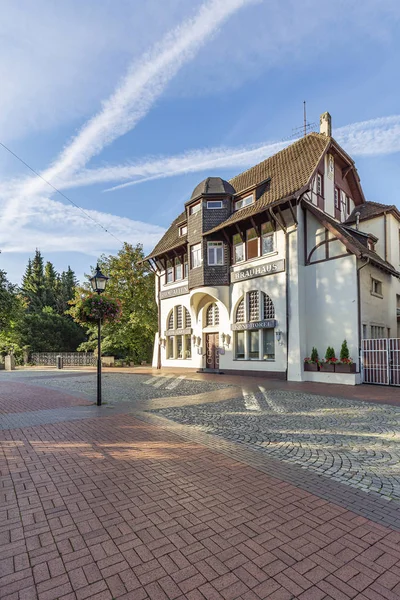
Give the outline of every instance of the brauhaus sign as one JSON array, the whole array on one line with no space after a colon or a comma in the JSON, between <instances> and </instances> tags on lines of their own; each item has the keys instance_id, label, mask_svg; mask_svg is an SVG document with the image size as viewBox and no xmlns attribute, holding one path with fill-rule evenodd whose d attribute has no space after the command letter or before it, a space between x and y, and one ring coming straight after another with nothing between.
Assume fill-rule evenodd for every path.
<instances>
[{"instance_id":1,"label":"brauhaus sign","mask_svg":"<svg viewBox=\"0 0 400 600\"><path fill-rule=\"evenodd\" d=\"M242 269L238 271L231 272L231 283L236 282L252 278L269 275L285 271L285 259L281 259L276 261L270 262L266 262L253 267Z\"/></svg>"}]
</instances>

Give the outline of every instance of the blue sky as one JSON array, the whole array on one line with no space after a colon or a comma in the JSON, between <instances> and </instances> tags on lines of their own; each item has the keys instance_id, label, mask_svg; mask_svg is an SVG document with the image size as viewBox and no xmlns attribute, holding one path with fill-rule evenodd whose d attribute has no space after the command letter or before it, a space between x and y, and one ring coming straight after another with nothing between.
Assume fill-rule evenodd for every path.
<instances>
[{"instance_id":1,"label":"blue sky","mask_svg":"<svg viewBox=\"0 0 400 600\"><path fill-rule=\"evenodd\" d=\"M184 205L196 184L209 174L229 178L270 155L302 122L303 100L307 101L308 121L319 123L319 115L327 110L332 114L335 137L355 159L366 197L370 200L399 205L397 190L400 152L399 65L400 53L400 3L396 0L341 1L295 0L95 0L54 3L49 0L0 0L2 18L0 24L1 55L0 140L38 171L122 241L141 242L149 251ZM19 284L27 260L37 248L61 271L70 265L81 278L101 253L116 253L121 245L0 147L0 268L7 271L11 280Z\"/></svg>"}]
</instances>

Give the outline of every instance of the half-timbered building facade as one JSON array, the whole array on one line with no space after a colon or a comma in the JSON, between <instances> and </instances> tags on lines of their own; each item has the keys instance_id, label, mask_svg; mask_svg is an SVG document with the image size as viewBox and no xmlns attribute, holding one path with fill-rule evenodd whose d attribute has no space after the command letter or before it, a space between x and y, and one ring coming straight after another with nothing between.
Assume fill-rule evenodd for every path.
<instances>
[{"instance_id":1,"label":"half-timbered building facade","mask_svg":"<svg viewBox=\"0 0 400 600\"><path fill-rule=\"evenodd\" d=\"M362 337L387 337L400 335L398 316L400 312L400 257L399 250L400 214L395 207L366 201L354 162L331 136L331 116L326 112L321 118L320 133L311 133L229 181L210 176L196 187L181 212L147 258L157 274L156 296L159 310L159 329L155 341L153 365L260 374L296 380L324 380L324 374L304 372L304 360L315 346L323 357L327 346L333 346L338 354L345 338L358 370ZM356 383L359 377L356 373L338 377L332 373L328 379L342 383Z\"/></svg>"}]
</instances>

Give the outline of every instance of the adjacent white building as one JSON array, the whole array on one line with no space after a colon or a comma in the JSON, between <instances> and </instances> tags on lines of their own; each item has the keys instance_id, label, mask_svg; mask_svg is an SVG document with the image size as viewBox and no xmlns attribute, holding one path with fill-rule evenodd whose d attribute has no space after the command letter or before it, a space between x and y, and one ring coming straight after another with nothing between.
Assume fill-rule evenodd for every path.
<instances>
[{"instance_id":1,"label":"adjacent white building","mask_svg":"<svg viewBox=\"0 0 400 600\"><path fill-rule=\"evenodd\" d=\"M311 133L278 153L227 182L217 177L209 177L197 186L180 214L147 258L158 275L156 295L159 309L159 330L155 341L153 365L268 375L296 381L307 380L355 383L359 381L361 338L399 337L400 281L400 214L396 207L366 202L354 162L331 136L331 117L326 112L321 118L320 133ZM322 358L328 346L334 347L337 357L345 338L357 367L357 373L308 372L304 370L304 360L315 346Z\"/></svg>"}]
</instances>

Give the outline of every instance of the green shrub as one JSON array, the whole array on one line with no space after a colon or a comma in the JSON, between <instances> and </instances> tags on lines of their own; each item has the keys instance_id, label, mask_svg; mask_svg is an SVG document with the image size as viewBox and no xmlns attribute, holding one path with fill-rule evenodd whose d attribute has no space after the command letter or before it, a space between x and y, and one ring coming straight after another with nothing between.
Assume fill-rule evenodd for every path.
<instances>
[{"instance_id":1,"label":"green shrub","mask_svg":"<svg viewBox=\"0 0 400 600\"><path fill-rule=\"evenodd\" d=\"M325 359L328 361L336 358L335 355L335 351L333 347L328 347L325 354Z\"/></svg>"},{"instance_id":2,"label":"green shrub","mask_svg":"<svg viewBox=\"0 0 400 600\"><path fill-rule=\"evenodd\" d=\"M340 360L347 359L349 359L349 351L346 340L344 340L341 347L340 354Z\"/></svg>"},{"instance_id":3,"label":"green shrub","mask_svg":"<svg viewBox=\"0 0 400 600\"><path fill-rule=\"evenodd\" d=\"M314 347L312 348L311 357L311 361L315 363L318 362L319 358L317 349Z\"/></svg>"}]
</instances>

